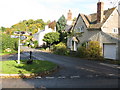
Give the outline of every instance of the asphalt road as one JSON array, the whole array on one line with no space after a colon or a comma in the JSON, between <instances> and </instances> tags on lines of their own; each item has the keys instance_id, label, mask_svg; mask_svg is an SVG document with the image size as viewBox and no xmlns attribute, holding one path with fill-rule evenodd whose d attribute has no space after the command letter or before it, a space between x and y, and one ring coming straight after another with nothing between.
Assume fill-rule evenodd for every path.
<instances>
[{"instance_id":1,"label":"asphalt road","mask_svg":"<svg viewBox=\"0 0 120 90\"><path fill-rule=\"evenodd\" d=\"M24 59L29 58L29 52L26 51L31 51L33 52L32 55L34 58L41 60L47 60L55 63L59 65L60 67L60 69L56 72L48 76L44 77L39 77L28 79L2 79L2 87L5 88L118 88L119 84L119 79L120 73L119 75L120 66L111 64L103 63L99 61L81 60L83 59L77 58L64 56L56 55L48 53L43 52L33 49L24 48L25 52L24 52L21 54L21 58ZM10 55L12 56L8 56L2 57L2 60L6 60L9 59L13 60L17 59L17 55Z\"/></svg>"}]
</instances>

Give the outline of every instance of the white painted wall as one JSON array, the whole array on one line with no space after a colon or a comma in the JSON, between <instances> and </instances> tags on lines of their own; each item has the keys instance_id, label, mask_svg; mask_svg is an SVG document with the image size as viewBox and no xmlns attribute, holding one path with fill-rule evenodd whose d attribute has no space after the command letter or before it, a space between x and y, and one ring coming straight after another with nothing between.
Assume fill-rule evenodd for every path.
<instances>
[{"instance_id":1,"label":"white painted wall","mask_svg":"<svg viewBox=\"0 0 120 90\"><path fill-rule=\"evenodd\" d=\"M44 43L45 43L43 40L45 34L52 32L56 32L56 29L54 30L50 28L49 29L47 24L45 27L45 30L38 30L37 35L33 36L38 40L38 46L42 46L43 44Z\"/></svg>"}]
</instances>

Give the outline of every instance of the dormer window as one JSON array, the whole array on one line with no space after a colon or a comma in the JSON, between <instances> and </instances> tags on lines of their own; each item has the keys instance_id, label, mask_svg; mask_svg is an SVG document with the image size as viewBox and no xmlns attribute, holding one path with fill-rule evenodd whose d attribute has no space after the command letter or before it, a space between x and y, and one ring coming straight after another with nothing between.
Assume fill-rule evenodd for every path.
<instances>
[{"instance_id":1,"label":"dormer window","mask_svg":"<svg viewBox=\"0 0 120 90\"><path fill-rule=\"evenodd\" d=\"M118 33L118 28L113 28L113 33Z\"/></svg>"}]
</instances>

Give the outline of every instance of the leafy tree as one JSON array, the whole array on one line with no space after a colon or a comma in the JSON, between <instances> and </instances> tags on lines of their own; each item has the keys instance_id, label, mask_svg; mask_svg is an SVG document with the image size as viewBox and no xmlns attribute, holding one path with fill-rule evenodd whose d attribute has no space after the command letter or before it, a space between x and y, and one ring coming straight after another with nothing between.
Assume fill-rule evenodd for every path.
<instances>
[{"instance_id":1,"label":"leafy tree","mask_svg":"<svg viewBox=\"0 0 120 90\"><path fill-rule=\"evenodd\" d=\"M56 21L52 21L54 22L50 22L48 25L50 26L48 27L54 30L56 26Z\"/></svg>"},{"instance_id":2,"label":"leafy tree","mask_svg":"<svg viewBox=\"0 0 120 90\"><path fill-rule=\"evenodd\" d=\"M57 22L56 26L56 30L59 32L64 32L65 30L66 24L66 20L64 15L62 15Z\"/></svg>"},{"instance_id":3,"label":"leafy tree","mask_svg":"<svg viewBox=\"0 0 120 90\"><path fill-rule=\"evenodd\" d=\"M52 21L49 20L45 23L48 24Z\"/></svg>"},{"instance_id":4,"label":"leafy tree","mask_svg":"<svg viewBox=\"0 0 120 90\"><path fill-rule=\"evenodd\" d=\"M7 32L5 33L11 35L13 31L9 28L6 28L5 32Z\"/></svg>"},{"instance_id":5,"label":"leafy tree","mask_svg":"<svg viewBox=\"0 0 120 90\"><path fill-rule=\"evenodd\" d=\"M24 20L12 26L11 29L14 31L18 30L23 31L33 32L33 34L37 32L38 28L43 29L44 29L45 25L45 23L42 19L32 20L34 19L30 19L28 20Z\"/></svg>"},{"instance_id":6,"label":"leafy tree","mask_svg":"<svg viewBox=\"0 0 120 90\"><path fill-rule=\"evenodd\" d=\"M45 41L49 47L54 43L58 42L60 37L58 36L61 35L57 32L51 32L46 34L45 35L43 41Z\"/></svg>"},{"instance_id":7,"label":"leafy tree","mask_svg":"<svg viewBox=\"0 0 120 90\"><path fill-rule=\"evenodd\" d=\"M64 15L62 15L57 22L56 26L56 30L60 33L60 41L64 41L65 38L63 38L67 36L67 35L65 31L66 24L66 20Z\"/></svg>"},{"instance_id":8,"label":"leafy tree","mask_svg":"<svg viewBox=\"0 0 120 90\"><path fill-rule=\"evenodd\" d=\"M3 33L6 29L5 27L1 27L0 29Z\"/></svg>"}]
</instances>

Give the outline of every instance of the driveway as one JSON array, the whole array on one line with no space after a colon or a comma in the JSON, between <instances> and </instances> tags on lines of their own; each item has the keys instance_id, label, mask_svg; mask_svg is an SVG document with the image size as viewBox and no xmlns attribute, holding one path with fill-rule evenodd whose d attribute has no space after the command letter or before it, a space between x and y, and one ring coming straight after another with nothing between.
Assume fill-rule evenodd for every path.
<instances>
[{"instance_id":1,"label":"driveway","mask_svg":"<svg viewBox=\"0 0 120 90\"><path fill-rule=\"evenodd\" d=\"M26 50L22 53L21 58L28 58L29 56L29 51L31 51L33 52L32 55L34 58L41 60L47 60L55 63L59 65L60 67L60 69L56 72L48 76L44 77L38 77L30 79L2 79L2 87L5 88L118 88L118 80L119 76L120 76L119 71L120 66L112 64L101 63L100 61L97 61L83 60L79 58L70 57L57 55L45 52L44 52L34 49L23 47L24 50ZM17 55L12 56L15 58L17 58ZM5 58L8 58L9 60L9 57L5 57L2 59L5 60Z\"/></svg>"}]
</instances>

